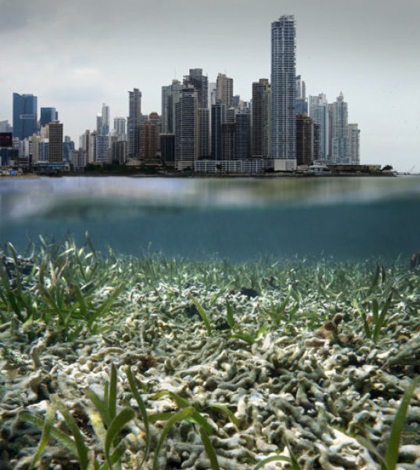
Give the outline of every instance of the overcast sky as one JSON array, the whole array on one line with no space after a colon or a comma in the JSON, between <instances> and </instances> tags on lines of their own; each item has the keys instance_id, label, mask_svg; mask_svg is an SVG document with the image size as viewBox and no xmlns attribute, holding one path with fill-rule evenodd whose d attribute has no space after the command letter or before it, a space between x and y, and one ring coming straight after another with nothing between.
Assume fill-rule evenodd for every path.
<instances>
[{"instance_id":1,"label":"overcast sky","mask_svg":"<svg viewBox=\"0 0 420 470\"><path fill-rule=\"evenodd\" d=\"M251 98L252 82L262 78L270 78L270 47L271 23L284 14L295 14L297 30L297 72L306 82L307 94L326 93L329 102L333 102L342 90L349 107L349 122L357 122L361 130L361 163L392 164L397 170L420 172L420 111L418 93L420 73L419 49L420 45L420 0L0 0L0 120L12 120L12 92L31 93L38 96L38 107L56 107L66 135L70 135L78 147L80 135L87 129L93 130L103 102L110 106L112 127L114 116L128 116L128 91L138 87L142 92L142 113L161 112L161 86L170 84L173 78L181 79L192 68L202 68L212 83L219 72L234 78L234 92L247 102Z\"/></svg>"}]
</instances>

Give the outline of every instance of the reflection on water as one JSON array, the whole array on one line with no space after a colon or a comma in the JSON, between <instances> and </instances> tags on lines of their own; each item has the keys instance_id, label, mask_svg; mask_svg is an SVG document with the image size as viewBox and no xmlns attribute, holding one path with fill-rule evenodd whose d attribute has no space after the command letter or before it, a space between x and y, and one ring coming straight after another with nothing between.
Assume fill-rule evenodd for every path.
<instances>
[{"instance_id":1,"label":"reflection on water","mask_svg":"<svg viewBox=\"0 0 420 470\"><path fill-rule=\"evenodd\" d=\"M20 247L26 246L28 238L37 239L39 234L61 236L69 232L80 238L88 229L94 242L102 246L111 245L117 252L138 254L150 246L169 255L193 256L218 253L222 257L248 259L264 254L279 256L304 255L344 257L383 257L408 256L420 248L420 177L379 178L210 178L124 178L120 177L92 178L79 177L54 179L44 178L32 180L1 180L0 185L0 242L10 241Z\"/></svg>"}]
</instances>

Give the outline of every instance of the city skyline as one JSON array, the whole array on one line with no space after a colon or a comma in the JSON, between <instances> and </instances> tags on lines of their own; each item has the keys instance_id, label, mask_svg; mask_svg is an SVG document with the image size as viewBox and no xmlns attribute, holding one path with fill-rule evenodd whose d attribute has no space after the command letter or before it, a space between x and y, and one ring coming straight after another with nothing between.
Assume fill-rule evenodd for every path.
<instances>
[{"instance_id":1,"label":"city skyline","mask_svg":"<svg viewBox=\"0 0 420 470\"><path fill-rule=\"evenodd\" d=\"M415 38L420 36L415 21L420 5L413 1L396 2L371 0L368 6L360 0L352 2L321 1L316 4L306 1L264 2L264 9L249 1L178 2L177 6L166 0L151 2L124 0L116 7L114 2L73 2L71 7L47 0L35 0L29 4L20 0L0 0L0 35L9 52L0 59L0 119L12 119L12 92L37 95L39 107L55 107L64 126L64 134L71 136L76 143L86 129L94 129L96 116L105 102L110 106L111 123L116 116L128 116L127 92L137 87L142 93L142 113L161 112L161 87L169 85L174 77L181 81L190 68L201 68L212 83L220 72L234 79L234 92L248 102L252 96L252 83L262 78L270 78L270 23L284 14L293 14L296 19L297 36L296 43L297 72L306 83L308 96L325 93L329 102L335 101L342 91L349 106L349 122L357 122L362 130L362 163L390 164L401 171L409 171L416 162L416 153L419 140L419 115L412 103L417 87L414 82L419 66L415 60ZM83 5L86 11L82 18L80 9Z\"/></svg>"}]
</instances>

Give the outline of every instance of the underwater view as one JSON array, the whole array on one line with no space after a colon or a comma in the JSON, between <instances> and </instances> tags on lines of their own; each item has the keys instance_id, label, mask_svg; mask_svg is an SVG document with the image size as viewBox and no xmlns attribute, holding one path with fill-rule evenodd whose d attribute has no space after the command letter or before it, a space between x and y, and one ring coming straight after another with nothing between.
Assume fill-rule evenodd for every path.
<instances>
[{"instance_id":1,"label":"underwater view","mask_svg":"<svg viewBox=\"0 0 420 470\"><path fill-rule=\"evenodd\" d=\"M162 178L86 177L6 179L0 181L0 469L103 470L113 469L328 470L414 470L420 467L420 176L395 177L263 178Z\"/></svg>"}]
</instances>

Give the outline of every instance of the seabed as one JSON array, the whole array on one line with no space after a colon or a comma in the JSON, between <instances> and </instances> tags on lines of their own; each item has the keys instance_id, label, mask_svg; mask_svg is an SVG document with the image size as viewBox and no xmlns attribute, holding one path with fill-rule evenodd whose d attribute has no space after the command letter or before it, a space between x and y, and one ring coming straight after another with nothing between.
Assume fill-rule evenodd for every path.
<instances>
[{"instance_id":1,"label":"seabed","mask_svg":"<svg viewBox=\"0 0 420 470\"><path fill-rule=\"evenodd\" d=\"M208 260L169 259L153 252L141 257L116 257L111 250L106 254L98 253L87 238L85 245L78 248L71 239L59 244L42 241L20 257L10 244L1 252L0 321L0 418L0 468L26 470L32 468L57 470L98 469L298 469L420 469L420 391L417 380L420 369L420 272L399 261L383 264L372 260L349 262L299 259L265 260L237 265L220 259Z\"/></svg>"}]
</instances>

